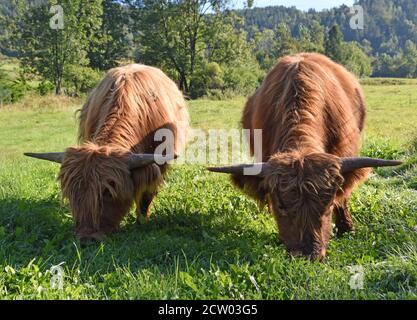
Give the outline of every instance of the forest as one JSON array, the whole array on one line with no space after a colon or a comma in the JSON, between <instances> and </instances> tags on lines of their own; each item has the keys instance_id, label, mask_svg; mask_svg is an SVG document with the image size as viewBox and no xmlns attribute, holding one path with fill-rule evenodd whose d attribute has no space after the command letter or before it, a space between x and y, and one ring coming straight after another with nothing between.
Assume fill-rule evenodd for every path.
<instances>
[{"instance_id":1,"label":"forest","mask_svg":"<svg viewBox=\"0 0 417 320\"><path fill-rule=\"evenodd\" d=\"M190 98L208 97L215 98L249 94L258 86L266 73L280 57L302 51L323 53L342 64L359 77L382 77L417 78L417 2L410 0L360 0L355 3L363 8L364 29L352 29L350 24L352 17L351 8L344 6L318 12L312 9L307 12L281 6L261 8L252 8L252 0L246 3L245 9L235 10L229 0L188 0L178 1L156 0L97 0L93 1L73 0L7 0L0 3L0 51L3 61L10 57L18 59L20 67L18 79L8 79L6 74L0 69L0 98L2 102L13 101L30 89L28 83L34 79L38 82L36 89L40 95L50 92L75 96L89 92L108 68L132 62L154 65L162 69L177 82L180 89ZM57 4L62 8L62 28L51 28L50 23L59 23L59 12L54 9Z\"/></svg>"}]
</instances>

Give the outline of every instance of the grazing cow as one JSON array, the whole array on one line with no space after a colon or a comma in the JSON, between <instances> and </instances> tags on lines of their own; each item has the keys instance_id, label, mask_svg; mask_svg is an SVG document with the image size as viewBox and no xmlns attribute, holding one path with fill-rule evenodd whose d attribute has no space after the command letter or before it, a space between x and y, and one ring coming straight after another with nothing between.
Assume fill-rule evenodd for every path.
<instances>
[{"instance_id":1,"label":"grazing cow","mask_svg":"<svg viewBox=\"0 0 417 320\"><path fill-rule=\"evenodd\" d=\"M117 228L135 199L137 216L149 217L150 205L161 183L167 168L167 161L173 159L184 147L188 126L188 112L182 95L174 83L159 69L143 65L135 64L112 69L94 90L80 111L79 138L80 145L68 148L65 152L40 154L26 153L27 156L62 163L59 175L63 196L69 200L75 222L75 232L82 239L100 239ZM165 129L172 133L173 144L160 154L156 150L162 143L155 140L155 134L160 129Z\"/></svg>"},{"instance_id":2,"label":"grazing cow","mask_svg":"<svg viewBox=\"0 0 417 320\"><path fill-rule=\"evenodd\" d=\"M256 157L259 175L248 176L245 170L250 165L237 165L229 167L208 168L212 171L232 174L233 182L262 204L268 203L278 225L280 240L294 256L303 255L320 261L325 255L327 245L331 234L333 213L339 236L352 229L352 219L348 209L348 201L355 186L360 182L366 179L371 167L394 166L401 162L357 157L360 146L360 138L364 127L365 109L363 94L360 85L353 75L323 55L317 54L302 53L292 56L286 56L270 71L260 88L248 100L243 114L242 127L250 130L250 150L254 156L254 129L262 129L262 153Z\"/></svg>"}]
</instances>

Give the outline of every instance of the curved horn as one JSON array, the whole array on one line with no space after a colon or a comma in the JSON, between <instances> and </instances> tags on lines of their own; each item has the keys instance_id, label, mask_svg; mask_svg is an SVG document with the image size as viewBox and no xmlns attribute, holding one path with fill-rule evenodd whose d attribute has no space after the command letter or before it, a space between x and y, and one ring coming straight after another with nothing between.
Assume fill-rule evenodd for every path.
<instances>
[{"instance_id":1,"label":"curved horn","mask_svg":"<svg viewBox=\"0 0 417 320\"><path fill-rule=\"evenodd\" d=\"M243 164L230 166L218 167L212 167L206 168L210 171L213 172L230 174L245 175L262 176L265 172L267 168L267 164L265 163L255 163L253 164Z\"/></svg>"},{"instance_id":2,"label":"curved horn","mask_svg":"<svg viewBox=\"0 0 417 320\"><path fill-rule=\"evenodd\" d=\"M31 157L39 159L46 160L54 162L59 163L61 164L63 161L65 156L65 152L54 152L50 153L24 153L25 156Z\"/></svg>"},{"instance_id":3,"label":"curved horn","mask_svg":"<svg viewBox=\"0 0 417 320\"><path fill-rule=\"evenodd\" d=\"M350 158L342 158L341 171L343 173L348 173L354 170L363 168L374 167L382 167L397 166L402 164L404 162L394 160L390 160L376 159L364 157L354 157Z\"/></svg>"},{"instance_id":4,"label":"curved horn","mask_svg":"<svg viewBox=\"0 0 417 320\"><path fill-rule=\"evenodd\" d=\"M134 169L144 167L152 163L163 164L169 161L176 159L178 157L175 155L168 155L164 156L159 154L131 154L128 159L129 167L129 169Z\"/></svg>"}]
</instances>

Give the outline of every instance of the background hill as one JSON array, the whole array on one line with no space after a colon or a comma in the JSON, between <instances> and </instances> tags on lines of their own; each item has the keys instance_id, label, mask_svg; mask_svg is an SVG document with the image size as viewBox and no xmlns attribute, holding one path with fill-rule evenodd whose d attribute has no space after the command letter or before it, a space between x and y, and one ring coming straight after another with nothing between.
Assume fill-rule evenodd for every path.
<instances>
[{"instance_id":1,"label":"background hill","mask_svg":"<svg viewBox=\"0 0 417 320\"><path fill-rule=\"evenodd\" d=\"M283 23L287 25L294 37L299 36L300 26L306 26L310 30L315 20L327 29L334 25L339 25L345 41L355 41L361 44L362 48L374 59L373 68L373 76L416 77L414 66L405 67L406 55L413 55L413 61L417 63L415 45L417 41L417 1L409 0L360 0L355 3L364 7L364 30L354 30L350 28L350 20L352 16L350 12L350 7L344 6L319 12L312 10L305 12L294 7L290 8L279 6L239 10L239 15L245 18L245 28L251 36L260 31L276 30L279 25Z\"/></svg>"},{"instance_id":2,"label":"background hill","mask_svg":"<svg viewBox=\"0 0 417 320\"><path fill-rule=\"evenodd\" d=\"M235 10L229 8L227 0L215 1L218 5L206 0L193 1L131 0L94 0L86 3L80 0L60 0L65 14L65 27L61 30L52 30L49 25L55 13L49 11L55 2L51 0L5 0L0 3L0 54L17 58L22 69L20 79L27 82L35 79L41 86L38 91L45 92L52 89L58 94L77 95L88 93L105 71L112 67L130 62L138 62L157 66L178 82L178 87L191 98L206 97L218 98L252 93L268 71L280 57L302 51L324 53L360 77L370 77L417 78L417 2L412 0L360 0L355 3L364 7L364 30L354 30L349 26L352 15L350 8L345 6L319 12L312 10L307 12L281 6ZM0 91L8 93L5 83L0 81Z\"/></svg>"}]
</instances>

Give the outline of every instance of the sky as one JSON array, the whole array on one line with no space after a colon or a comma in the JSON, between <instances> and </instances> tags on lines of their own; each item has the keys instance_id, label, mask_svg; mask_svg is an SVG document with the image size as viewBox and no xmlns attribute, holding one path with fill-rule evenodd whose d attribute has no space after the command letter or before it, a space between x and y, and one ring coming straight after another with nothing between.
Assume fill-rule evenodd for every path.
<instances>
[{"instance_id":1,"label":"sky","mask_svg":"<svg viewBox=\"0 0 417 320\"><path fill-rule=\"evenodd\" d=\"M355 0L315 0L311 1L307 0L254 0L254 6L258 7L273 6L282 5L288 7L294 6L302 10L307 10L313 8L319 11L324 9L328 9L333 7L337 7L343 4L350 6L352 6ZM247 0L233 0L237 4L236 7L243 7L243 3Z\"/></svg>"}]
</instances>

